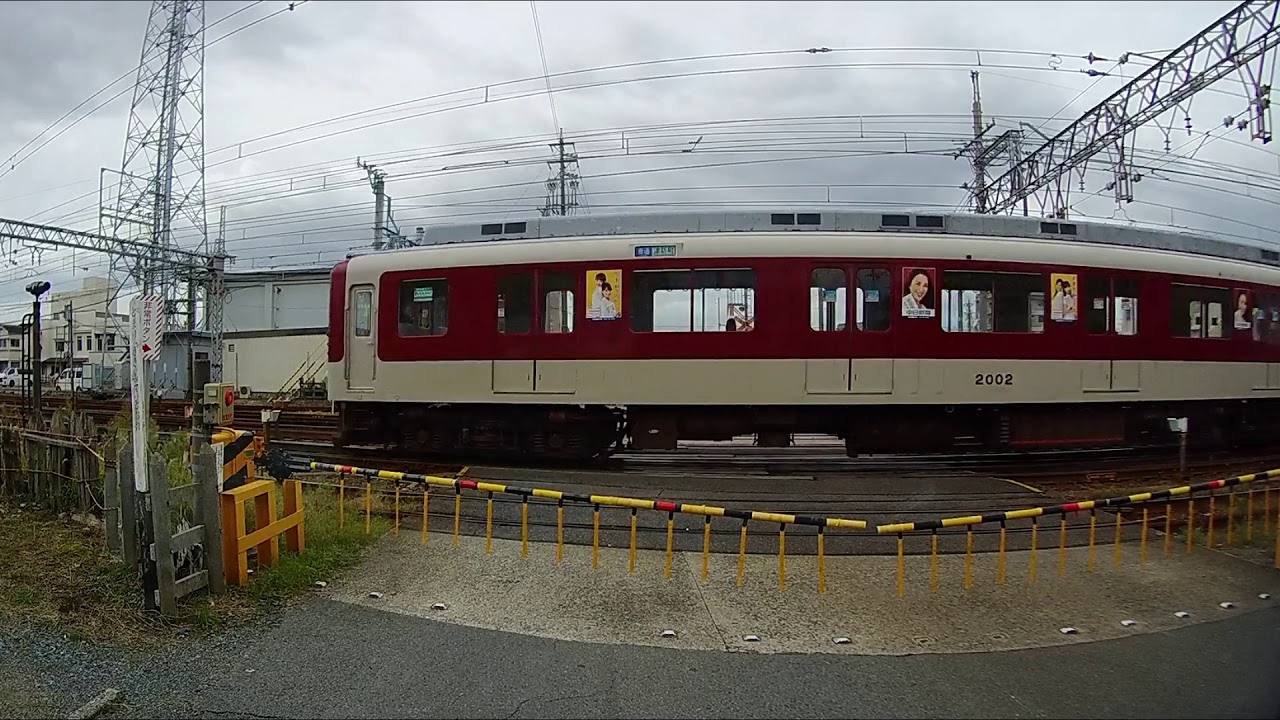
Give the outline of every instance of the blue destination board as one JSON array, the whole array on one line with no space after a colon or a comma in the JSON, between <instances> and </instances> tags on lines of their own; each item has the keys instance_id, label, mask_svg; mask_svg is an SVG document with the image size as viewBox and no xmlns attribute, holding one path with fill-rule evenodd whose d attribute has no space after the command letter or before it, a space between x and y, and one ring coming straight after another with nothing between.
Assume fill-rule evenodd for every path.
<instances>
[{"instance_id":1,"label":"blue destination board","mask_svg":"<svg viewBox=\"0 0 1280 720\"><path fill-rule=\"evenodd\" d=\"M654 245L650 246L634 246L634 256L638 258L651 258L674 257L678 255L678 245Z\"/></svg>"}]
</instances>

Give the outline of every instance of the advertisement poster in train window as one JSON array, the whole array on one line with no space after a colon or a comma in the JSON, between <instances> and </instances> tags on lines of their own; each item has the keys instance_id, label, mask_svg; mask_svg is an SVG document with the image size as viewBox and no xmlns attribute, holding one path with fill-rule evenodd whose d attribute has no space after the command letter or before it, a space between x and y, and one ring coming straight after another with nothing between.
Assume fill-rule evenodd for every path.
<instances>
[{"instance_id":1,"label":"advertisement poster in train window","mask_svg":"<svg viewBox=\"0 0 1280 720\"><path fill-rule=\"evenodd\" d=\"M1255 326L1254 320L1257 314L1253 298L1249 290L1236 288L1233 292L1234 302L1232 306L1233 313L1232 317L1234 330L1249 330Z\"/></svg>"},{"instance_id":2,"label":"advertisement poster in train window","mask_svg":"<svg viewBox=\"0 0 1280 720\"><path fill-rule=\"evenodd\" d=\"M621 269L611 269L609 270L591 270L587 272L588 300L585 317L589 320L617 320L622 316L623 306Z\"/></svg>"},{"instance_id":3,"label":"advertisement poster in train window","mask_svg":"<svg viewBox=\"0 0 1280 720\"><path fill-rule=\"evenodd\" d=\"M902 282L903 294L901 301L901 309L902 317L917 319L935 317L937 304L936 277L935 268L904 267L902 275Z\"/></svg>"},{"instance_id":4,"label":"advertisement poster in train window","mask_svg":"<svg viewBox=\"0 0 1280 720\"><path fill-rule=\"evenodd\" d=\"M1074 274L1052 273L1050 277L1050 290L1051 294L1050 307L1050 319L1055 322L1076 322L1078 313L1078 276Z\"/></svg>"}]
</instances>

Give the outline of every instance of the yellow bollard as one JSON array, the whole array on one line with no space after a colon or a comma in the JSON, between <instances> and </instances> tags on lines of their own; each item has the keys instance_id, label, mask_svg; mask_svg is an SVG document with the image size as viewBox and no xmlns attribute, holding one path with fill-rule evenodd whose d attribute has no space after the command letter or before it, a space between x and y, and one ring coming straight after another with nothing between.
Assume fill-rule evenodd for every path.
<instances>
[{"instance_id":1,"label":"yellow bollard","mask_svg":"<svg viewBox=\"0 0 1280 720\"><path fill-rule=\"evenodd\" d=\"M366 482L365 505L365 516L364 529L367 536L371 531L370 522L371 524L371 508L372 504L371 487L371 483Z\"/></svg>"},{"instance_id":2,"label":"yellow bollard","mask_svg":"<svg viewBox=\"0 0 1280 720\"><path fill-rule=\"evenodd\" d=\"M1090 519L1088 545L1087 571L1091 573L1095 571L1095 565L1096 547L1095 543L1097 519L1096 516L1096 510L1090 510Z\"/></svg>"},{"instance_id":3,"label":"yellow bollard","mask_svg":"<svg viewBox=\"0 0 1280 720\"><path fill-rule=\"evenodd\" d=\"M1164 556L1169 557L1172 553L1172 520L1173 504L1171 500L1166 502L1165 509L1164 536Z\"/></svg>"},{"instance_id":4,"label":"yellow bollard","mask_svg":"<svg viewBox=\"0 0 1280 720\"><path fill-rule=\"evenodd\" d=\"M489 492L487 497L486 508L486 554L492 554L492 538L493 516L493 493Z\"/></svg>"},{"instance_id":5,"label":"yellow bollard","mask_svg":"<svg viewBox=\"0 0 1280 720\"><path fill-rule=\"evenodd\" d=\"M461 509L462 496L461 487L457 487L455 495L454 506L452 547L458 547L460 540L460 531Z\"/></svg>"},{"instance_id":6,"label":"yellow bollard","mask_svg":"<svg viewBox=\"0 0 1280 720\"><path fill-rule=\"evenodd\" d=\"M745 561L747 546L747 520L744 519L740 531L740 540L737 573L737 584L740 588L744 582L745 568Z\"/></svg>"},{"instance_id":7,"label":"yellow bollard","mask_svg":"<svg viewBox=\"0 0 1280 720\"><path fill-rule=\"evenodd\" d=\"M900 598L905 597L905 563L904 536L900 532L897 537L897 575L896 584L897 596Z\"/></svg>"},{"instance_id":8,"label":"yellow bollard","mask_svg":"<svg viewBox=\"0 0 1280 720\"><path fill-rule=\"evenodd\" d=\"M1038 569L1038 518L1032 517L1031 539L1031 543L1029 563L1029 583L1035 583L1037 579Z\"/></svg>"},{"instance_id":9,"label":"yellow bollard","mask_svg":"<svg viewBox=\"0 0 1280 720\"><path fill-rule=\"evenodd\" d=\"M593 512L592 556L591 565L592 569L596 569L598 566L600 533L600 506L595 504Z\"/></svg>"},{"instance_id":10,"label":"yellow bollard","mask_svg":"<svg viewBox=\"0 0 1280 720\"><path fill-rule=\"evenodd\" d=\"M1065 513L1060 516L1057 574L1059 578L1065 577L1066 565L1066 557L1067 521Z\"/></svg>"},{"instance_id":11,"label":"yellow bollard","mask_svg":"<svg viewBox=\"0 0 1280 720\"><path fill-rule=\"evenodd\" d=\"M1211 491L1209 497L1209 504L1208 519L1206 533L1206 547L1212 548L1214 544L1215 534L1216 497Z\"/></svg>"},{"instance_id":12,"label":"yellow bollard","mask_svg":"<svg viewBox=\"0 0 1280 720\"><path fill-rule=\"evenodd\" d=\"M395 488L393 532L393 537L398 537L398 533L400 512L400 495L401 489L398 483Z\"/></svg>"},{"instance_id":13,"label":"yellow bollard","mask_svg":"<svg viewBox=\"0 0 1280 720\"><path fill-rule=\"evenodd\" d=\"M1123 533L1122 516L1118 511L1115 515L1115 534L1114 545L1113 566L1119 568L1122 564L1122 551Z\"/></svg>"},{"instance_id":14,"label":"yellow bollard","mask_svg":"<svg viewBox=\"0 0 1280 720\"><path fill-rule=\"evenodd\" d=\"M344 477L340 475L339 478L338 504L339 524L340 529L345 528L345 484Z\"/></svg>"},{"instance_id":15,"label":"yellow bollard","mask_svg":"<svg viewBox=\"0 0 1280 720\"><path fill-rule=\"evenodd\" d=\"M630 526L628 568L628 573L633 573L636 565L637 546L637 508L631 508Z\"/></svg>"},{"instance_id":16,"label":"yellow bollard","mask_svg":"<svg viewBox=\"0 0 1280 720\"><path fill-rule=\"evenodd\" d=\"M708 579L709 573L709 561L711 549L711 541L712 519L709 515L705 517L703 535L703 550L701 572L701 580L704 584Z\"/></svg>"},{"instance_id":17,"label":"yellow bollard","mask_svg":"<svg viewBox=\"0 0 1280 720\"><path fill-rule=\"evenodd\" d=\"M966 528L966 551L964 561L964 588L968 589L972 588L973 582L973 532L971 526Z\"/></svg>"},{"instance_id":18,"label":"yellow bollard","mask_svg":"<svg viewBox=\"0 0 1280 720\"><path fill-rule=\"evenodd\" d=\"M1277 515L1273 527L1275 531L1275 560L1274 564L1276 569L1280 569L1280 502L1277 502Z\"/></svg>"},{"instance_id":19,"label":"yellow bollard","mask_svg":"<svg viewBox=\"0 0 1280 720\"><path fill-rule=\"evenodd\" d=\"M562 499L558 501L557 510L556 548L556 564L560 564L562 560L563 545L564 512L563 501Z\"/></svg>"},{"instance_id":20,"label":"yellow bollard","mask_svg":"<svg viewBox=\"0 0 1280 720\"><path fill-rule=\"evenodd\" d=\"M1187 542L1186 553L1193 554L1195 545L1194 541L1195 529L1195 517L1194 498L1190 496L1188 498L1187 513L1188 517L1187 522Z\"/></svg>"},{"instance_id":21,"label":"yellow bollard","mask_svg":"<svg viewBox=\"0 0 1280 720\"><path fill-rule=\"evenodd\" d=\"M817 537L817 561L818 591L820 594L825 593L826 586L825 569L825 540L824 527L819 526Z\"/></svg>"},{"instance_id":22,"label":"yellow bollard","mask_svg":"<svg viewBox=\"0 0 1280 720\"><path fill-rule=\"evenodd\" d=\"M1264 535L1268 532L1268 528L1270 524L1271 516L1270 510L1271 490L1271 486L1266 486L1264 489L1263 525L1262 531Z\"/></svg>"},{"instance_id":23,"label":"yellow bollard","mask_svg":"<svg viewBox=\"0 0 1280 720\"><path fill-rule=\"evenodd\" d=\"M1227 526L1227 546L1234 545L1234 514L1235 492L1231 491L1228 495Z\"/></svg>"},{"instance_id":24,"label":"yellow bollard","mask_svg":"<svg viewBox=\"0 0 1280 720\"><path fill-rule=\"evenodd\" d=\"M781 524L779 532L778 559L778 582L780 591L785 591L786 585L786 566L785 562L786 554L786 545L785 524Z\"/></svg>"},{"instance_id":25,"label":"yellow bollard","mask_svg":"<svg viewBox=\"0 0 1280 720\"><path fill-rule=\"evenodd\" d=\"M1147 545L1148 531L1149 507L1144 505L1142 512L1142 521L1140 535L1140 563L1144 565L1147 561Z\"/></svg>"},{"instance_id":26,"label":"yellow bollard","mask_svg":"<svg viewBox=\"0 0 1280 720\"><path fill-rule=\"evenodd\" d=\"M1250 488L1247 493L1246 510L1246 542L1251 542L1253 538L1254 497L1254 489Z\"/></svg>"},{"instance_id":27,"label":"yellow bollard","mask_svg":"<svg viewBox=\"0 0 1280 720\"><path fill-rule=\"evenodd\" d=\"M1006 565L1006 537L1007 531L1005 523L1002 521L1000 526L997 568L997 575L996 584L1002 587L1005 583Z\"/></svg>"},{"instance_id":28,"label":"yellow bollard","mask_svg":"<svg viewBox=\"0 0 1280 720\"><path fill-rule=\"evenodd\" d=\"M938 566L939 562L938 545L938 538L936 529L931 531L931 539L930 582L931 592L936 592L938 589Z\"/></svg>"},{"instance_id":29,"label":"yellow bollard","mask_svg":"<svg viewBox=\"0 0 1280 720\"><path fill-rule=\"evenodd\" d=\"M674 513L669 511L667 520L666 547L666 554L664 568L664 579L670 580L673 558L674 520Z\"/></svg>"},{"instance_id":30,"label":"yellow bollard","mask_svg":"<svg viewBox=\"0 0 1280 720\"><path fill-rule=\"evenodd\" d=\"M428 543L429 531L429 486L424 486L423 495L423 516L421 530L421 542L424 546Z\"/></svg>"},{"instance_id":31,"label":"yellow bollard","mask_svg":"<svg viewBox=\"0 0 1280 720\"><path fill-rule=\"evenodd\" d=\"M522 497L521 510L521 558L527 558L528 554L528 503L527 498Z\"/></svg>"}]
</instances>

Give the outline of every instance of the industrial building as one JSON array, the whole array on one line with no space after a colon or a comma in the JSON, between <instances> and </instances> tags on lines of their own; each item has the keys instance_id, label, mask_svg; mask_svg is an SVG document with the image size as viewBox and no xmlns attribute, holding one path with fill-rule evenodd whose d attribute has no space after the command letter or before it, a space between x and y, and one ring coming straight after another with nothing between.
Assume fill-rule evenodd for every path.
<instances>
[{"instance_id":1,"label":"industrial building","mask_svg":"<svg viewBox=\"0 0 1280 720\"><path fill-rule=\"evenodd\" d=\"M331 267L316 267L227 272L224 282L227 292L224 313L224 332L223 379L237 388L241 395L307 397L323 399L326 374L329 281Z\"/></svg>"}]
</instances>

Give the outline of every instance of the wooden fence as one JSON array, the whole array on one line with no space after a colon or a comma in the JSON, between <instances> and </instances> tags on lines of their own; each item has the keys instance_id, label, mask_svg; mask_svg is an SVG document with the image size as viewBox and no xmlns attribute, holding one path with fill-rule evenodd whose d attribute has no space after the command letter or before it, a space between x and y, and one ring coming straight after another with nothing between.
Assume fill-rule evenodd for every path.
<instances>
[{"instance_id":1,"label":"wooden fence","mask_svg":"<svg viewBox=\"0 0 1280 720\"><path fill-rule=\"evenodd\" d=\"M93 422L84 413L56 413L48 429L14 424L0 429L0 490L6 496L36 503L57 512L69 511L101 513L107 509L103 491L106 467L103 459L87 441L96 435Z\"/></svg>"},{"instance_id":2,"label":"wooden fence","mask_svg":"<svg viewBox=\"0 0 1280 720\"><path fill-rule=\"evenodd\" d=\"M126 565L139 568L142 574L145 607L170 615L176 613L178 599L204 588L213 593L224 593L226 585L221 546L218 476L219 472L212 447L203 445L192 462L191 482L171 487L165 457L155 454L149 456L149 492L139 493L135 487L132 444L127 442L120 450L117 465L105 474L105 493L116 512L108 511L103 517L109 547L118 548Z\"/></svg>"}]
</instances>

